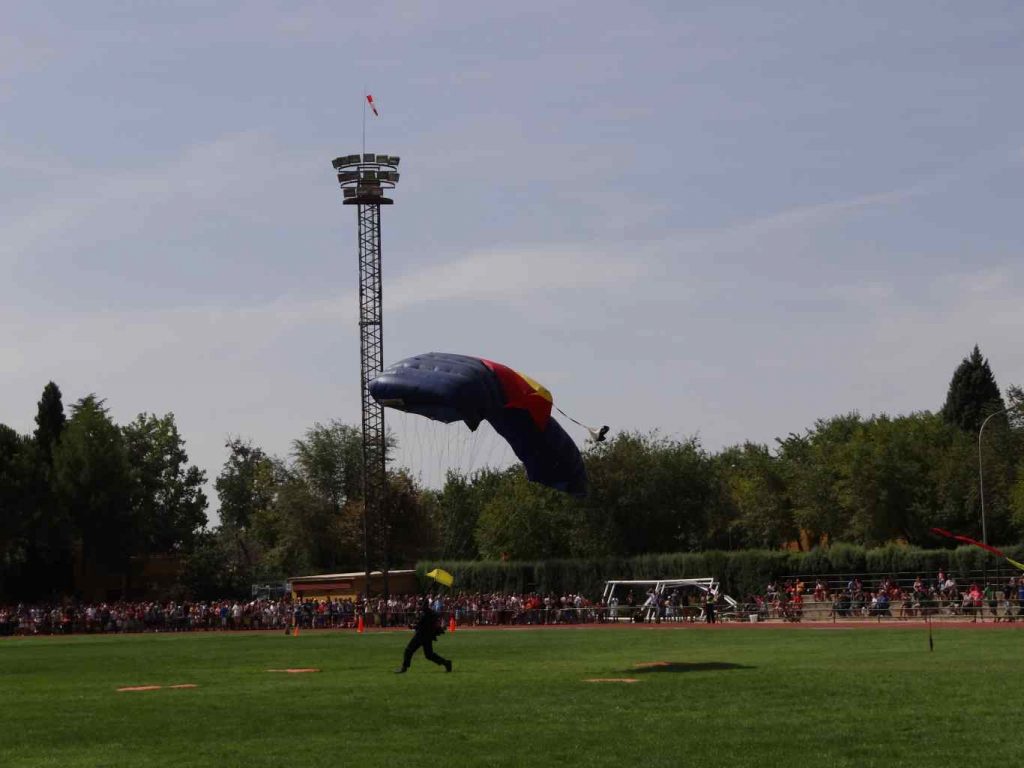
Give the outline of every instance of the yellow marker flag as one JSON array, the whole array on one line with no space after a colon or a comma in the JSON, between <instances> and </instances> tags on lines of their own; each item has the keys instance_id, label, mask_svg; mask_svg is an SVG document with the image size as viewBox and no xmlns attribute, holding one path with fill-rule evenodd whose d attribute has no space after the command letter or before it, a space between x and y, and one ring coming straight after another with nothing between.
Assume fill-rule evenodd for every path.
<instances>
[{"instance_id":1,"label":"yellow marker flag","mask_svg":"<svg viewBox=\"0 0 1024 768\"><path fill-rule=\"evenodd\" d=\"M454 579L452 575L443 569L437 568L428 572L426 575L444 586L450 587L453 585Z\"/></svg>"},{"instance_id":2,"label":"yellow marker flag","mask_svg":"<svg viewBox=\"0 0 1024 768\"><path fill-rule=\"evenodd\" d=\"M1024 564L1023 564L1012 559L1007 557L1006 560L1013 565L1018 568L1024 571Z\"/></svg>"}]
</instances>

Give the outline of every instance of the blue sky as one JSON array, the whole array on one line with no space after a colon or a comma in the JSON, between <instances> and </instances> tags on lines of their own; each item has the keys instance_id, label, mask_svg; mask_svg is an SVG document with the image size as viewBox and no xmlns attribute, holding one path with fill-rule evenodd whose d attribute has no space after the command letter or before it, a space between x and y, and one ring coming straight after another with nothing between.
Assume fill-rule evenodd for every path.
<instances>
[{"instance_id":1,"label":"blue sky","mask_svg":"<svg viewBox=\"0 0 1024 768\"><path fill-rule=\"evenodd\" d=\"M549 1L500 4L472 2L286 3L20 3L6 9L0 41L0 421L27 433L43 386L52 378L69 402L95 391L123 424L142 411L175 413L193 460L215 477L225 458L225 439L239 434L280 455L315 421L359 421L355 215L342 205L329 160L360 149L363 86L375 95L382 115L367 124L367 149L403 157L396 205L384 211L385 359L434 350L483 355L520 369L548 386L564 409L588 421L699 438L711 451L746 439L767 442L839 412L902 413L941 406L952 371L978 342L1002 386L1024 383L1024 227L1024 107L1019 96L1024 60L1024 7L1017 3L586 3Z\"/></svg>"}]
</instances>

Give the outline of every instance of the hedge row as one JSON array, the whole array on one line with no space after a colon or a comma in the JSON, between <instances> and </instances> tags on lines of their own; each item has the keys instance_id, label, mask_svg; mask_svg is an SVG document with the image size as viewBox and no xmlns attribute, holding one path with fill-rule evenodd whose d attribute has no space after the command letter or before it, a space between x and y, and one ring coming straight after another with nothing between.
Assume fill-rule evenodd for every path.
<instances>
[{"instance_id":1,"label":"hedge row","mask_svg":"<svg viewBox=\"0 0 1024 768\"><path fill-rule=\"evenodd\" d=\"M819 577L835 580L857 575L867 579L869 586L883 576L933 579L941 568L962 582L986 573L991 580L1002 582L1019 571L1000 559L970 545L953 550L929 550L897 546L869 549L856 545L837 544L808 552L753 550L729 552L717 551L647 555L630 558L555 560L528 562L476 561L419 563L416 568L422 578L430 568L441 567L455 575L455 592L581 593L594 598L600 596L607 580L714 577L720 581L724 592L738 598L754 593L762 593L770 580L798 576L813 580ZM1024 547L1005 550L1007 554L1017 560L1024 560Z\"/></svg>"}]
</instances>

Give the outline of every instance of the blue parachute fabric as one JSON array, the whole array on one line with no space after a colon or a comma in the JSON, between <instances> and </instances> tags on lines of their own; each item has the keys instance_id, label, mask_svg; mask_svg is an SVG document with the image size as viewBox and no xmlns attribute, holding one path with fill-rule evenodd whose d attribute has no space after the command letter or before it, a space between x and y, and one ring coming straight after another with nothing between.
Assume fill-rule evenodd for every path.
<instances>
[{"instance_id":1,"label":"blue parachute fabric","mask_svg":"<svg viewBox=\"0 0 1024 768\"><path fill-rule=\"evenodd\" d=\"M481 359L463 355L444 353L428 353L398 361L369 383L370 395L382 405L447 423L463 420L474 431L485 418L508 443L523 464L529 480L575 495L585 495L587 483L585 468L578 447L557 421L550 417L543 429L539 428L526 409L508 406L499 378Z\"/></svg>"},{"instance_id":2,"label":"blue parachute fabric","mask_svg":"<svg viewBox=\"0 0 1024 768\"><path fill-rule=\"evenodd\" d=\"M370 383L370 395L384 405L446 423L462 420L474 431L487 414L503 407L504 399L499 382L480 359L462 355L442 353L429 353L402 360L391 366Z\"/></svg>"},{"instance_id":3,"label":"blue parachute fabric","mask_svg":"<svg viewBox=\"0 0 1024 768\"><path fill-rule=\"evenodd\" d=\"M488 414L487 419L498 433L507 441L515 454L522 461L529 480L578 496L586 495L587 482L584 464L576 444L555 419L551 417L543 431L538 430L528 412L522 409L504 409Z\"/></svg>"}]
</instances>

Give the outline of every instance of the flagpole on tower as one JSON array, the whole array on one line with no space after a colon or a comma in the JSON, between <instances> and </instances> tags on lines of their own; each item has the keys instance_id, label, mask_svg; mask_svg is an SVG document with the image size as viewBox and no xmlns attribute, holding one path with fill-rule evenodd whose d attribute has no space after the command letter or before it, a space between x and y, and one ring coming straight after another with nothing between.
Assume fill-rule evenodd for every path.
<instances>
[{"instance_id":1,"label":"flagpole on tower","mask_svg":"<svg viewBox=\"0 0 1024 768\"><path fill-rule=\"evenodd\" d=\"M367 90L364 84L362 103L362 153L365 154L365 139L366 117Z\"/></svg>"}]
</instances>

